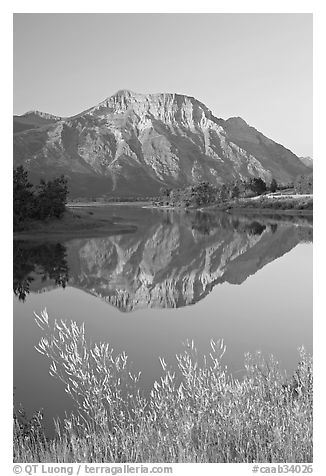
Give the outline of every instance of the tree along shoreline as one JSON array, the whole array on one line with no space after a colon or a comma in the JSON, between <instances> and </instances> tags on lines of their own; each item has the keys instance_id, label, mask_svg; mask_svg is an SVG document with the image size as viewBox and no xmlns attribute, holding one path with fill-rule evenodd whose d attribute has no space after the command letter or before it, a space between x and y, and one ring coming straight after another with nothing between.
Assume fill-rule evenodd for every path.
<instances>
[{"instance_id":1,"label":"tree along shoreline","mask_svg":"<svg viewBox=\"0 0 326 476\"><path fill-rule=\"evenodd\" d=\"M66 210L66 206L68 193L67 179L62 175L59 177L46 181L42 179L38 186L34 186L29 182L28 173L23 166L18 166L13 173L13 226L14 232L25 230L29 228L31 224L47 222L50 218L60 220L63 216Z\"/></svg>"},{"instance_id":2,"label":"tree along shoreline","mask_svg":"<svg viewBox=\"0 0 326 476\"><path fill-rule=\"evenodd\" d=\"M307 177L298 177L294 184L285 186L277 184L274 179L268 186L261 178L253 178L248 181L236 180L227 184L215 186L207 182L202 182L196 185L180 189L171 189L163 188L159 197L153 201L153 205L158 207L200 209L213 208L226 211L233 209L277 210L278 211L312 211L313 207L313 197L312 193L313 189L312 176Z\"/></svg>"}]
</instances>

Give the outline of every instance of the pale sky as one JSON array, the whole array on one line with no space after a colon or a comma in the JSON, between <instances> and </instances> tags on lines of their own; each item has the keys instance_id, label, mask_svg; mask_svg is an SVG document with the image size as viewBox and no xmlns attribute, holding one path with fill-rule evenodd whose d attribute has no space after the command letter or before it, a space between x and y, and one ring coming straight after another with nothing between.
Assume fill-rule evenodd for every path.
<instances>
[{"instance_id":1,"label":"pale sky","mask_svg":"<svg viewBox=\"0 0 326 476\"><path fill-rule=\"evenodd\" d=\"M207 105L217 117L240 116L263 133L301 156L312 155L312 14L71 14L14 14L14 115L35 109L62 116L74 115L96 104L120 89L129 89L141 93L172 92L193 96Z\"/></svg>"}]
</instances>

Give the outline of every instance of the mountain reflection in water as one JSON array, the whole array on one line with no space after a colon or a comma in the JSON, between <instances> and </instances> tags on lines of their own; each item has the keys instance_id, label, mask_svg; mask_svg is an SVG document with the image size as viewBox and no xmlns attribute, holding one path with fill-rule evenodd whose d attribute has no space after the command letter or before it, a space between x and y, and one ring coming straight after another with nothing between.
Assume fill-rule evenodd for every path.
<instances>
[{"instance_id":1,"label":"mountain reflection in water","mask_svg":"<svg viewBox=\"0 0 326 476\"><path fill-rule=\"evenodd\" d=\"M141 226L134 234L76 239L63 243L39 243L28 241L14 241L14 294L23 301L29 292L40 292L56 286L70 286L81 289L101 298L122 311L127 312L142 308L176 308L196 303L207 295L215 285L225 282L240 284L267 264L287 253L299 243L312 241L312 227L311 218L304 219L248 217L224 214L196 212L182 213L165 211L157 215L157 220Z\"/></svg>"}]
</instances>

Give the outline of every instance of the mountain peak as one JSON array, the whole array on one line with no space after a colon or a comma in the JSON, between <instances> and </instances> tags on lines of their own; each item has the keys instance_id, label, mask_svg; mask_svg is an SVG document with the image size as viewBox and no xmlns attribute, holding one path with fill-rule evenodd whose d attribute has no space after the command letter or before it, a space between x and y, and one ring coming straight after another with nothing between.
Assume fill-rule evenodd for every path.
<instances>
[{"instance_id":1,"label":"mountain peak","mask_svg":"<svg viewBox=\"0 0 326 476\"><path fill-rule=\"evenodd\" d=\"M194 97L178 93L172 92L167 92L149 93L145 94L126 89L123 89L118 91L104 100L103 103L111 99L122 98L130 99L134 99L142 101L169 100L173 101L174 100L183 100L181 99L193 101L200 103L200 101L196 100Z\"/></svg>"},{"instance_id":2,"label":"mountain peak","mask_svg":"<svg viewBox=\"0 0 326 476\"><path fill-rule=\"evenodd\" d=\"M130 114L135 113L138 119L143 118L148 114L155 118L168 124L183 121L183 125L188 125L200 122L204 114L210 117L212 113L203 103L190 96L174 93L154 93L144 94L125 89L123 89L108 97L92 108L91 108L80 115L86 114L88 116L96 116L104 118L112 117L112 114Z\"/></svg>"},{"instance_id":3,"label":"mountain peak","mask_svg":"<svg viewBox=\"0 0 326 476\"><path fill-rule=\"evenodd\" d=\"M133 91L126 89L122 89L120 90L119 90L110 97L128 97L138 95L140 94Z\"/></svg>"}]
</instances>

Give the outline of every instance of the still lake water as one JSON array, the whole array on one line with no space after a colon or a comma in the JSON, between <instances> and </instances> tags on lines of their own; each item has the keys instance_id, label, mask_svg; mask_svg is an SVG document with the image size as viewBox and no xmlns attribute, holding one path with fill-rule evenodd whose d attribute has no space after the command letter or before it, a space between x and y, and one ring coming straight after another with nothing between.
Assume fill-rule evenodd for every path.
<instances>
[{"instance_id":1,"label":"still lake water","mask_svg":"<svg viewBox=\"0 0 326 476\"><path fill-rule=\"evenodd\" d=\"M272 353L288 373L293 372L298 360L297 347L303 345L312 353L312 218L233 216L226 214L193 212L187 213L127 206L107 206L98 213L135 224L139 227L136 232L121 235L74 239L64 242L14 241L14 398L16 405L22 403L28 414L43 407L47 428L51 426L52 418L73 410L73 405L62 384L49 375L49 361L34 349L42 335L34 320L34 312L39 313L46 307L50 318L73 320L85 324L87 337L92 341L109 342L117 352L125 351L133 363L133 370L142 372L141 385L146 394L161 374L159 356L174 365L176 353L182 352L182 343L189 339L194 340L200 354L209 353L211 339L223 338L227 348L224 361L232 375L242 377L245 352L260 350L266 355Z\"/></svg>"}]
</instances>

